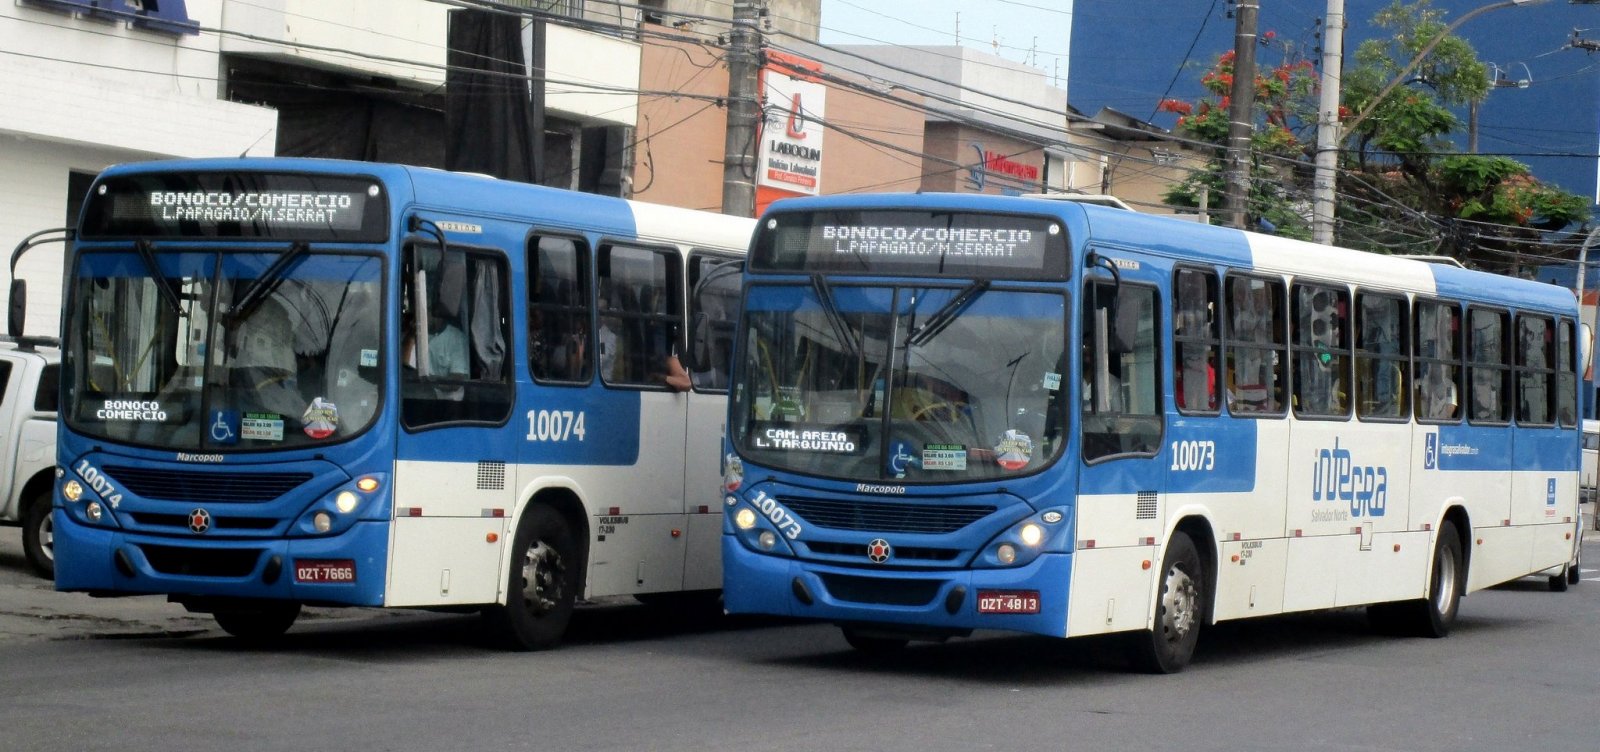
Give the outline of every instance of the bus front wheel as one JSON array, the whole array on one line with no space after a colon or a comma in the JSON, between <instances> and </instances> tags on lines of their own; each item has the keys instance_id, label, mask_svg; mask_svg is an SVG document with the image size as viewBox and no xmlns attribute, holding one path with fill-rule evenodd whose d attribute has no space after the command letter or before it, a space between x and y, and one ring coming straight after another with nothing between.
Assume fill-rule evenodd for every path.
<instances>
[{"instance_id":1,"label":"bus front wheel","mask_svg":"<svg viewBox=\"0 0 1600 752\"><path fill-rule=\"evenodd\" d=\"M1175 673L1186 667L1192 658L1203 618L1207 591L1204 572L1197 549L1187 534L1176 533L1167 546L1160 572L1162 578L1153 629L1134 634L1132 656L1137 666L1148 673Z\"/></svg>"},{"instance_id":2,"label":"bus front wheel","mask_svg":"<svg viewBox=\"0 0 1600 752\"><path fill-rule=\"evenodd\" d=\"M301 611L301 604L297 602L267 602L246 608L219 610L213 611L213 618L223 630L234 637L248 641L271 641L284 635L297 619Z\"/></svg>"},{"instance_id":3,"label":"bus front wheel","mask_svg":"<svg viewBox=\"0 0 1600 752\"><path fill-rule=\"evenodd\" d=\"M514 538L507 603L489 608L484 615L498 639L508 648L523 651L548 649L559 643L570 621L575 601L579 565L575 538L565 519L552 508L532 505L525 513Z\"/></svg>"}]
</instances>

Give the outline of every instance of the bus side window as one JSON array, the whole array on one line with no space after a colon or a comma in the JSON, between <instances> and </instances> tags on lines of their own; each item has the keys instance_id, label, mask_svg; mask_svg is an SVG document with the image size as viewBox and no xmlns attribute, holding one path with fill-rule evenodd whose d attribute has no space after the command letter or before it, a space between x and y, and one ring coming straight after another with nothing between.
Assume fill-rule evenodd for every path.
<instances>
[{"instance_id":1,"label":"bus side window","mask_svg":"<svg viewBox=\"0 0 1600 752\"><path fill-rule=\"evenodd\" d=\"M1517 421L1538 426L1554 424L1554 347L1555 329L1550 318L1519 314L1516 320L1516 363Z\"/></svg>"},{"instance_id":2,"label":"bus side window","mask_svg":"<svg viewBox=\"0 0 1600 752\"><path fill-rule=\"evenodd\" d=\"M610 386L681 388L677 380L686 377L677 361L682 333L681 258L676 250L658 250L605 244L600 250L598 267L600 323L597 360L602 379Z\"/></svg>"},{"instance_id":3,"label":"bus side window","mask_svg":"<svg viewBox=\"0 0 1600 752\"><path fill-rule=\"evenodd\" d=\"M1470 334L1468 355L1469 363L1468 379L1471 386L1468 419L1473 422L1503 423L1509 421L1511 413L1511 378L1508 316L1506 312L1469 307Z\"/></svg>"},{"instance_id":4,"label":"bus side window","mask_svg":"<svg viewBox=\"0 0 1600 752\"><path fill-rule=\"evenodd\" d=\"M1282 281L1249 277L1231 277L1227 279L1228 300L1227 341L1229 410L1234 414L1250 416L1283 414L1283 373L1287 361Z\"/></svg>"},{"instance_id":5,"label":"bus side window","mask_svg":"<svg viewBox=\"0 0 1600 752\"><path fill-rule=\"evenodd\" d=\"M1084 383L1083 428L1083 453L1086 461L1120 455L1152 455L1159 450L1162 430L1159 387L1156 292L1150 288L1124 283L1118 289L1104 283L1092 283L1085 289L1082 371Z\"/></svg>"},{"instance_id":6,"label":"bus side window","mask_svg":"<svg viewBox=\"0 0 1600 752\"><path fill-rule=\"evenodd\" d=\"M1563 427L1572 427L1577 425L1577 391L1575 365L1577 358L1574 352L1575 341L1573 320L1563 318L1559 322L1557 330L1556 365L1556 375L1557 393L1556 402L1559 424Z\"/></svg>"},{"instance_id":7,"label":"bus side window","mask_svg":"<svg viewBox=\"0 0 1600 752\"><path fill-rule=\"evenodd\" d=\"M740 274L744 263L734 259L696 252L690 259L690 316L692 324L689 332L694 339L689 343L695 367L691 374L695 390L702 391L725 391L728 387L734 331L738 317Z\"/></svg>"},{"instance_id":8,"label":"bus side window","mask_svg":"<svg viewBox=\"0 0 1600 752\"><path fill-rule=\"evenodd\" d=\"M448 252L461 258L444 260L436 247L412 246L405 256L402 286L402 418L409 429L456 422L501 423L508 417L513 401L511 371L506 360L510 323L506 303L509 299L507 263L503 255L451 246ZM427 305L426 333L418 330L422 304ZM419 268L425 289L417 289Z\"/></svg>"},{"instance_id":9,"label":"bus side window","mask_svg":"<svg viewBox=\"0 0 1600 752\"><path fill-rule=\"evenodd\" d=\"M1295 355L1293 372L1296 415L1315 417L1343 417L1349 414L1350 357L1351 343L1349 329L1349 294L1347 290L1329 286L1297 284L1293 287L1294 314L1293 350Z\"/></svg>"},{"instance_id":10,"label":"bus side window","mask_svg":"<svg viewBox=\"0 0 1600 752\"><path fill-rule=\"evenodd\" d=\"M582 242L560 237L538 237L530 240L529 267L533 275L528 285L528 323L530 374L540 382L586 383L590 380L594 348L589 331L590 312L589 297L589 253Z\"/></svg>"},{"instance_id":11,"label":"bus side window","mask_svg":"<svg viewBox=\"0 0 1600 752\"><path fill-rule=\"evenodd\" d=\"M1365 294L1358 295L1356 331L1356 371L1358 415L1363 418L1404 420L1408 415L1408 359L1410 351L1406 340L1408 315L1405 298Z\"/></svg>"},{"instance_id":12,"label":"bus side window","mask_svg":"<svg viewBox=\"0 0 1600 752\"><path fill-rule=\"evenodd\" d=\"M1174 394L1177 408L1184 413L1214 413L1219 411L1217 376L1217 360L1220 349L1220 336L1216 314L1218 287L1216 277L1210 273L1192 269L1180 269L1176 274L1173 327L1174 377Z\"/></svg>"},{"instance_id":13,"label":"bus side window","mask_svg":"<svg viewBox=\"0 0 1600 752\"><path fill-rule=\"evenodd\" d=\"M1461 372L1460 311L1454 304L1420 301L1416 307L1415 352L1418 366L1416 412L1417 419L1427 421L1455 421L1460 419L1459 376Z\"/></svg>"}]
</instances>

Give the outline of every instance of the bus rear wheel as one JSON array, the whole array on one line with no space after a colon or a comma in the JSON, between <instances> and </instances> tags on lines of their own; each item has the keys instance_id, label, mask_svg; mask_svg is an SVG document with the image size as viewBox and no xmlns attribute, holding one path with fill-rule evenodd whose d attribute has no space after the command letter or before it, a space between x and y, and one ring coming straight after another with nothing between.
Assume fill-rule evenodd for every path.
<instances>
[{"instance_id":1,"label":"bus rear wheel","mask_svg":"<svg viewBox=\"0 0 1600 752\"><path fill-rule=\"evenodd\" d=\"M1137 667L1149 673L1175 673L1186 667L1193 656L1205 610L1207 587L1204 572L1197 549L1187 534L1176 533L1167 546L1160 572L1162 579L1153 629L1134 634L1131 655Z\"/></svg>"},{"instance_id":2,"label":"bus rear wheel","mask_svg":"<svg viewBox=\"0 0 1600 752\"><path fill-rule=\"evenodd\" d=\"M1398 603L1376 604L1368 607L1369 620L1382 632L1401 635L1440 638L1447 636L1456 618L1466 577L1461 539L1453 522L1445 521L1440 527L1435 548L1428 593L1425 599Z\"/></svg>"},{"instance_id":3,"label":"bus rear wheel","mask_svg":"<svg viewBox=\"0 0 1600 752\"><path fill-rule=\"evenodd\" d=\"M570 621L576 599L578 563L577 545L570 527L561 515L549 507L533 506L525 512L514 539L507 603L491 607L483 613L497 639L507 648L523 651L548 649L559 643Z\"/></svg>"},{"instance_id":4,"label":"bus rear wheel","mask_svg":"<svg viewBox=\"0 0 1600 752\"><path fill-rule=\"evenodd\" d=\"M260 642L274 640L284 635L297 619L302 607L299 602L266 602L259 605L213 611L213 617L219 626L230 635L245 641Z\"/></svg>"}]
</instances>

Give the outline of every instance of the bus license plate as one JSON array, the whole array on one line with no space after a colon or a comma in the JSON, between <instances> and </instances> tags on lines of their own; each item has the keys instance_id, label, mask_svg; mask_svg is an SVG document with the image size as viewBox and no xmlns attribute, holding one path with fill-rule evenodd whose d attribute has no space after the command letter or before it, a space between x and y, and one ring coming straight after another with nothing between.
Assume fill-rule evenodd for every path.
<instances>
[{"instance_id":1,"label":"bus license plate","mask_svg":"<svg viewBox=\"0 0 1600 752\"><path fill-rule=\"evenodd\" d=\"M1037 614L1040 610L1040 599L1037 591L979 591L977 601L979 613L994 614Z\"/></svg>"},{"instance_id":2,"label":"bus license plate","mask_svg":"<svg viewBox=\"0 0 1600 752\"><path fill-rule=\"evenodd\" d=\"M295 582L314 583L352 583L355 578L355 566L353 560L295 560Z\"/></svg>"}]
</instances>

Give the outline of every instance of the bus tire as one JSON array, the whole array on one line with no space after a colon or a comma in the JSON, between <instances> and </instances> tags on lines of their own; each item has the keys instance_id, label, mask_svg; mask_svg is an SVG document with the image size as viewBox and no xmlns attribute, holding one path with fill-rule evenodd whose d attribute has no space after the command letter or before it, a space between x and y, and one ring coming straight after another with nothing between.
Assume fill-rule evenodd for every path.
<instances>
[{"instance_id":1,"label":"bus tire","mask_svg":"<svg viewBox=\"0 0 1600 752\"><path fill-rule=\"evenodd\" d=\"M49 493L37 493L25 500L23 519L23 547L26 560L35 573L46 579L54 579L53 530L53 521L51 499Z\"/></svg>"},{"instance_id":2,"label":"bus tire","mask_svg":"<svg viewBox=\"0 0 1600 752\"><path fill-rule=\"evenodd\" d=\"M1549 589L1553 592L1566 592L1569 588L1569 573L1573 569L1570 566L1557 575L1552 575L1547 578Z\"/></svg>"},{"instance_id":3,"label":"bus tire","mask_svg":"<svg viewBox=\"0 0 1600 752\"><path fill-rule=\"evenodd\" d=\"M1581 580L1582 569L1581 568L1581 552L1579 556L1568 569L1566 573L1567 581L1569 585L1577 585Z\"/></svg>"},{"instance_id":4,"label":"bus tire","mask_svg":"<svg viewBox=\"0 0 1600 752\"><path fill-rule=\"evenodd\" d=\"M855 627L847 626L841 626L841 632L848 645L857 652L867 656L878 657L883 657L901 653L907 646L910 640L903 638L878 636L865 633Z\"/></svg>"},{"instance_id":5,"label":"bus tire","mask_svg":"<svg viewBox=\"0 0 1600 752\"><path fill-rule=\"evenodd\" d=\"M1368 609L1375 616L1381 613L1388 630L1398 634L1434 638L1441 638L1447 636L1456 618L1466 575L1461 539L1453 522L1445 520L1440 527L1435 548L1428 592L1426 599L1395 604L1382 604Z\"/></svg>"},{"instance_id":6,"label":"bus tire","mask_svg":"<svg viewBox=\"0 0 1600 752\"><path fill-rule=\"evenodd\" d=\"M1134 634L1131 656L1136 666L1145 672L1163 674L1175 673L1185 668L1192 658L1205 612L1208 591L1203 567L1196 547L1187 534L1179 532L1169 542L1158 574L1161 580L1153 629Z\"/></svg>"},{"instance_id":7,"label":"bus tire","mask_svg":"<svg viewBox=\"0 0 1600 752\"><path fill-rule=\"evenodd\" d=\"M541 505L529 506L520 522L514 539L507 602L487 609L484 614L497 640L507 648L520 651L543 650L558 645L569 624L575 604L579 564L576 541L566 520L554 509Z\"/></svg>"},{"instance_id":8,"label":"bus tire","mask_svg":"<svg viewBox=\"0 0 1600 752\"><path fill-rule=\"evenodd\" d=\"M235 638L252 642L267 642L281 637L287 632L297 619L302 607L299 602L287 602L270 601L244 608L219 609L213 612L213 618L224 631Z\"/></svg>"}]
</instances>

